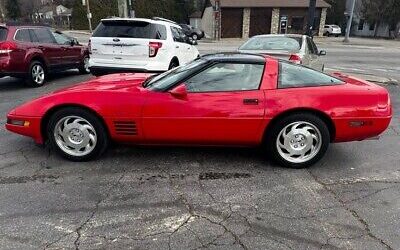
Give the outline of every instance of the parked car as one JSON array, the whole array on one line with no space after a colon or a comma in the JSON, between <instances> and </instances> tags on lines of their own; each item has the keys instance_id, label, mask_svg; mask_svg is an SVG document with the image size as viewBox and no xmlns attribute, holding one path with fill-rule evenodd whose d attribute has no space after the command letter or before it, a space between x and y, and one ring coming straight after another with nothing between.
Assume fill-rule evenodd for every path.
<instances>
[{"instance_id":1,"label":"parked car","mask_svg":"<svg viewBox=\"0 0 400 250\"><path fill-rule=\"evenodd\" d=\"M195 40L201 40L205 35L204 31L201 30L190 25L184 24L179 24L183 30L185 34L189 37L190 37Z\"/></svg>"},{"instance_id":2,"label":"parked car","mask_svg":"<svg viewBox=\"0 0 400 250\"><path fill-rule=\"evenodd\" d=\"M90 40L89 45L91 51L90 66L90 70L93 75L101 75L116 72L162 72L187 63L198 57L199 53L192 40L187 37L180 26L173 22L165 19L158 18L152 19L130 18L111 18L102 20L94 32Z\"/></svg>"},{"instance_id":3,"label":"parked car","mask_svg":"<svg viewBox=\"0 0 400 250\"><path fill-rule=\"evenodd\" d=\"M46 141L62 156L72 161L86 161L96 158L105 151L110 141L138 144L249 146L253 147L260 146L276 161L283 166L298 168L309 166L321 159L327 150L330 142L360 141L377 136L386 130L391 120L392 111L389 93L385 88L353 77L340 74L333 76L282 60L267 56L250 54L217 54L202 57L188 64L158 75L152 75L143 73L127 74L114 74L93 79L83 84L70 87L19 106L8 114L6 128L10 131L33 138L37 143L42 144Z\"/></svg>"},{"instance_id":4,"label":"parked car","mask_svg":"<svg viewBox=\"0 0 400 250\"><path fill-rule=\"evenodd\" d=\"M28 85L34 87L39 87L43 85L47 79L49 73L61 71L77 68L82 73L89 73L88 66L89 58L89 54L87 46L77 44L75 40L59 32L52 32L48 27L32 26L0 26L0 77L9 76L25 79Z\"/></svg>"},{"instance_id":5,"label":"parked car","mask_svg":"<svg viewBox=\"0 0 400 250\"><path fill-rule=\"evenodd\" d=\"M294 63L310 67L317 70L324 71L324 65L319 56L325 56L327 52L323 50L319 51L313 40L308 35L286 34L284 35L259 35L251 38L239 47L239 52L246 53L259 53L273 56L281 59L288 60Z\"/></svg>"},{"instance_id":6,"label":"parked car","mask_svg":"<svg viewBox=\"0 0 400 250\"><path fill-rule=\"evenodd\" d=\"M337 25L325 25L324 28L324 35L329 36L336 36L336 37L340 36L342 32L341 28Z\"/></svg>"}]
</instances>

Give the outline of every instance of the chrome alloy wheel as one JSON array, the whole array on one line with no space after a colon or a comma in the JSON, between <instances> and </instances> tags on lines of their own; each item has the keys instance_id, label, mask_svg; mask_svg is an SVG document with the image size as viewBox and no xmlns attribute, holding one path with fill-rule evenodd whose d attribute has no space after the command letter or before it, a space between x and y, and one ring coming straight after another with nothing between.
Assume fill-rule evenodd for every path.
<instances>
[{"instance_id":1,"label":"chrome alloy wheel","mask_svg":"<svg viewBox=\"0 0 400 250\"><path fill-rule=\"evenodd\" d=\"M309 122L300 121L298 122L294 122L284 127L280 132L277 138L276 145L279 153L282 158L289 162L294 163L303 163L309 161L317 155L321 148L322 142L322 138L321 133L318 128Z\"/></svg>"},{"instance_id":2,"label":"chrome alloy wheel","mask_svg":"<svg viewBox=\"0 0 400 250\"><path fill-rule=\"evenodd\" d=\"M38 85L40 85L44 83L45 76L45 72L43 68L40 64L37 64L32 67L32 80Z\"/></svg>"},{"instance_id":3,"label":"chrome alloy wheel","mask_svg":"<svg viewBox=\"0 0 400 250\"><path fill-rule=\"evenodd\" d=\"M85 156L91 153L95 147L97 143L97 136L96 132L94 128L87 120L77 116L67 116L59 120L56 125L54 131L54 137L57 144L62 151L69 155L74 156Z\"/></svg>"}]
</instances>

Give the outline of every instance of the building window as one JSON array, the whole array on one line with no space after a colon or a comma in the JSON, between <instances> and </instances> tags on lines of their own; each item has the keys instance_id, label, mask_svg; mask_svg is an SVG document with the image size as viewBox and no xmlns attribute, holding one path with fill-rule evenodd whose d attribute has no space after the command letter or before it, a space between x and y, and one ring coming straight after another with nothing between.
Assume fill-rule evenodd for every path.
<instances>
[{"instance_id":1,"label":"building window","mask_svg":"<svg viewBox=\"0 0 400 250\"><path fill-rule=\"evenodd\" d=\"M290 27L294 30L303 30L304 28L304 17L292 17L292 22L291 26L293 27Z\"/></svg>"},{"instance_id":2,"label":"building window","mask_svg":"<svg viewBox=\"0 0 400 250\"><path fill-rule=\"evenodd\" d=\"M364 29L364 25L365 21L364 19L360 19L358 26L358 30L360 30L360 31Z\"/></svg>"},{"instance_id":3,"label":"building window","mask_svg":"<svg viewBox=\"0 0 400 250\"><path fill-rule=\"evenodd\" d=\"M370 31L374 31L375 29L375 24L376 26L375 22L370 24L369 25L369 29Z\"/></svg>"}]
</instances>

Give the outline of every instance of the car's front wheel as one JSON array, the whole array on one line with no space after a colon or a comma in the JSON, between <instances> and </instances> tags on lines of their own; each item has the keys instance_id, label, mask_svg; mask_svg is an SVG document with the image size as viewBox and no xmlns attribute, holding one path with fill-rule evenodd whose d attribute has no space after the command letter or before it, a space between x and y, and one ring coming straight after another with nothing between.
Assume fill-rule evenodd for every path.
<instances>
[{"instance_id":1,"label":"car's front wheel","mask_svg":"<svg viewBox=\"0 0 400 250\"><path fill-rule=\"evenodd\" d=\"M32 61L29 68L28 77L26 80L26 84L31 87L39 87L43 86L47 78L47 73L45 68L43 64L39 61Z\"/></svg>"},{"instance_id":2,"label":"car's front wheel","mask_svg":"<svg viewBox=\"0 0 400 250\"><path fill-rule=\"evenodd\" d=\"M65 158L74 161L86 161L94 159L104 153L108 145L108 135L105 127L100 119L91 112L84 109L73 107L64 108L53 114L49 120L47 131L47 136L52 147L58 153Z\"/></svg>"},{"instance_id":3,"label":"car's front wheel","mask_svg":"<svg viewBox=\"0 0 400 250\"><path fill-rule=\"evenodd\" d=\"M193 40L197 41L199 37L198 36L195 32L194 34L191 35L193 36L191 36Z\"/></svg>"},{"instance_id":4,"label":"car's front wheel","mask_svg":"<svg viewBox=\"0 0 400 250\"><path fill-rule=\"evenodd\" d=\"M330 135L329 130L325 122L318 117L314 115L306 113L300 113L288 116L276 122L268 133L266 138L267 150L269 150L271 157L280 165L292 168L304 168L312 165L321 159L326 152L328 148L330 140Z\"/></svg>"}]
</instances>

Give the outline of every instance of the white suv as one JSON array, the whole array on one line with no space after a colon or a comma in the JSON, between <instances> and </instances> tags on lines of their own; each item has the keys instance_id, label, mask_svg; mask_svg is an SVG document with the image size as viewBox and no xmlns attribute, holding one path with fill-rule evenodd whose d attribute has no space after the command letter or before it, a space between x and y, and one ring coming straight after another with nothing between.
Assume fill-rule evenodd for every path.
<instances>
[{"instance_id":1,"label":"white suv","mask_svg":"<svg viewBox=\"0 0 400 250\"><path fill-rule=\"evenodd\" d=\"M324 28L324 35L330 36L332 35L337 37L341 35L342 32L340 27L336 25L325 25Z\"/></svg>"},{"instance_id":2,"label":"white suv","mask_svg":"<svg viewBox=\"0 0 400 250\"><path fill-rule=\"evenodd\" d=\"M199 53L193 42L185 35L180 26L173 22L165 19L157 18L152 19L130 18L110 18L101 20L93 34L89 42L90 59L89 64L90 71L94 75L100 75L118 72L162 72L187 63L199 57Z\"/></svg>"}]
</instances>

